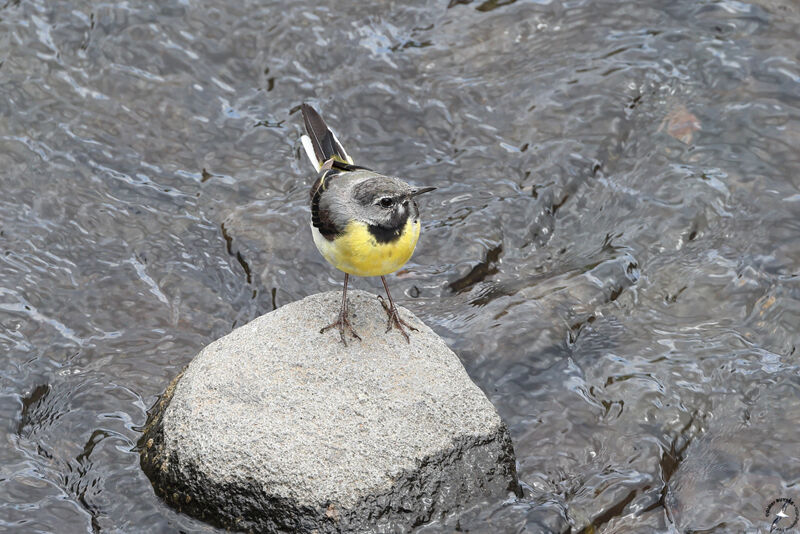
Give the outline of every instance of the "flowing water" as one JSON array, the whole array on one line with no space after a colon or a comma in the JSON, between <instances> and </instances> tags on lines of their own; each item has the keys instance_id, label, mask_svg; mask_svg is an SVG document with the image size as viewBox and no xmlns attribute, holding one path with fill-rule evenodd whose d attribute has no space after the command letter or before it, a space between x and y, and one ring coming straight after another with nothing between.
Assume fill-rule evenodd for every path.
<instances>
[{"instance_id":1,"label":"flowing water","mask_svg":"<svg viewBox=\"0 0 800 534\"><path fill-rule=\"evenodd\" d=\"M358 163L439 189L421 199L423 234L413 261L389 281L397 299L443 336L510 426L525 494L520 500L488 503L419 529L423 532L768 532L776 498L800 499L800 6L791 0L721 1L462 0L419 2L293 2L0 0L0 532L218 532L160 503L139 467L136 443L148 409L170 380L204 345L259 315L315 292L339 289L342 279L315 251L308 227L308 189L314 178L297 142L303 126L297 107L305 100L319 108ZM354 286L379 292L378 279L359 279Z\"/></svg>"}]
</instances>

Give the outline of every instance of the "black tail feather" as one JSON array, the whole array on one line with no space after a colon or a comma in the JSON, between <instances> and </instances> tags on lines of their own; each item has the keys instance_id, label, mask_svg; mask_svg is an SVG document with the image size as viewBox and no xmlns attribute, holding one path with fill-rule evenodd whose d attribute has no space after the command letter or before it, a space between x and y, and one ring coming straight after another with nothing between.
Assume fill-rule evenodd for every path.
<instances>
[{"instance_id":1,"label":"black tail feather","mask_svg":"<svg viewBox=\"0 0 800 534\"><path fill-rule=\"evenodd\" d=\"M338 142L318 112L314 108L307 104L303 103L301 108L306 130L312 143L315 154L320 164L332 158L337 157L344 163L348 162L347 155L343 148Z\"/></svg>"}]
</instances>

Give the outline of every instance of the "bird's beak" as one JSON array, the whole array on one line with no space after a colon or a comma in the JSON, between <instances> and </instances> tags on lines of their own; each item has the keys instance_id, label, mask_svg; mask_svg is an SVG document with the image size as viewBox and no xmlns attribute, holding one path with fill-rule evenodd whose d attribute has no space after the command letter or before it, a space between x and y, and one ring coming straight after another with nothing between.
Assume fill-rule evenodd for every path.
<instances>
[{"instance_id":1,"label":"bird's beak","mask_svg":"<svg viewBox=\"0 0 800 534\"><path fill-rule=\"evenodd\" d=\"M409 196L414 197L422 194L428 192L432 191L436 189L436 187L425 187L423 188L413 189Z\"/></svg>"}]
</instances>

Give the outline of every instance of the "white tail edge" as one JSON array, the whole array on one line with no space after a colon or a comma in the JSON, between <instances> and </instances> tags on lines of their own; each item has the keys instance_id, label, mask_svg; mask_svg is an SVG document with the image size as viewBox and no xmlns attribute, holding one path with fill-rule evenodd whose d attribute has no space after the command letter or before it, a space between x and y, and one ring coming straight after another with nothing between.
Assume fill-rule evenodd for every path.
<instances>
[{"instance_id":1,"label":"white tail edge","mask_svg":"<svg viewBox=\"0 0 800 534\"><path fill-rule=\"evenodd\" d=\"M354 161L345 150L343 146L339 141L336 135L333 131L329 129L333 137L336 144L343 154L348 163L352 165L354 164Z\"/></svg>"},{"instance_id":2,"label":"white tail edge","mask_svg":"<svg viewBox=\"0 0 800 534\"><path fill-rule=\"evenodd\" d=\"M322 163L317 160L313 147L311 140L308 135L302 135L300 139L306 153L309 159L317 172L321 170Z\"/></svg>"}]
</instances>

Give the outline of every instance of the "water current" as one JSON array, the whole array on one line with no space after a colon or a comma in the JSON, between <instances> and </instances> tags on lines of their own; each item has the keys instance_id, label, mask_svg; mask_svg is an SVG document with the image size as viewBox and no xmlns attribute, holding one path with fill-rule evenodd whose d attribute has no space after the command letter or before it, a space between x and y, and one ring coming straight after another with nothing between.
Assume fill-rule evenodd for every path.
<instances>
[{"instance_id":1,"label":"water current","mask_svg":"<svg viewBox=\"0 0 800 534\"><path fill-rule=\"evenodd\" d=\"M318 107L358 163L439 189L421 199L423 234L412 262L389 280L395 297L443 336L509 425L525 494L520 500L489 503L419 528L419 532L767 532L773 499L800 499L800 8L792 0L560 1L489 0L341 2L0 0L0 532L60 533L218 532L163 505L140 470L136 446L147 411L174 375L206 344L263 313L316 292L339 289L342 279L316 252L308 229L308 190L314 178L300 148L302 101ZM354 287L380 292L379 279L359 279Z\"/></svg>"}]
</instances>

